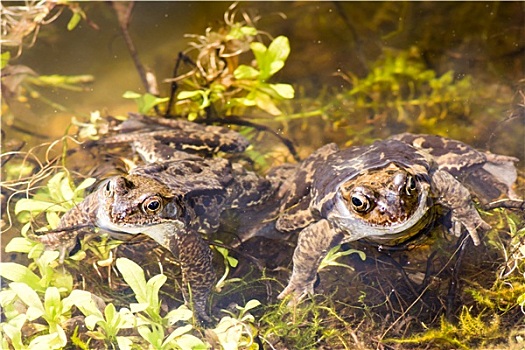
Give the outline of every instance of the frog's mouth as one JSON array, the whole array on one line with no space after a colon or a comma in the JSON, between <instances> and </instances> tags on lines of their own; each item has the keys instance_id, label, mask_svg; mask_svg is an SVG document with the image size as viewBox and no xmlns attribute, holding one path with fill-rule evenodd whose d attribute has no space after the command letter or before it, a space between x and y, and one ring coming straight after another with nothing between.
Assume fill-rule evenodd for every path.
<instances>
[{"instance_id":1,"label":"frog's mouth","mask_svg":"<svg viewBox=\"0 0 525 350\"><path fill-rule=\"evenodd\" d=\"M328 214L327 219L331 222L338 228L346 232L345 242L353 241L368 237L375 237L375 240L391 240L406 235L410 236L416 233L420 230L427 224L426 215L430 206L428 202L428 191L422 191L418 200L418 206L410 217L403 221L395 222L389 225L371 223L353 215L346 206L342 198L338 198L332 211Z\"/></svg>"},{"instance_id":2,"label":"frog's mouth","mask_svg":"<svg viewBox=\"0 0 525 350\"><path fill-rule=\"evenodd\" d=\"M96 217L96 226L106 231L116 238L128 238L125 236L142 234L146 235L153 239L159 244L165 247L169 248L169 244L171 237L185 231L184 224L177 220L168 220L157 223L138 225L126 224L128 223L117 224L113 223L107 213L103 210L99 210Z\"/></svg>"}]
</instances>

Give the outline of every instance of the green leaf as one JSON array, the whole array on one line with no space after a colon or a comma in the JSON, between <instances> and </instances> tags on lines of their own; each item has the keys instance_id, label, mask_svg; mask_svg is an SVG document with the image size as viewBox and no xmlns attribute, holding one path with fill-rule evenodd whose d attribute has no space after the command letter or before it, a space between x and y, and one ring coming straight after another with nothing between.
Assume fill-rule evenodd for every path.
<instances>
[{"instance_id":1,"label":"green leaf","mask_svg":"<svg viewBox=\"0 0 525 350\"><path fill-rule=\"evenodd\" d=\"M249 45L255 57L261 74L258 80L265 81L283 68L285 62L290 52L289 39L284 36L279 36L272 41L272 42L267 49L261 42L254 42Z\"/></svg>"},{"instance_id":2,"label":"green leaf","mask_svg":"<svg viewBox=\"0 0 525 350\"><path fill-rule=\"evenodd\" d=\"M24 237L14 237L5 247L5 251L7 252L11 252L28 253L33 247L36 243Z\"/></svg>"},{"instance_id":3,"label":"green leaf","mask_svg":"<svg viewBox=\"0 0 525 350\"><path fill-rule=\"evenodd\" d=\"M34 290L26 284L17 282L13 282L8 285L12 289L17 293L17 295L28 307L26 314L29 320L34 320L42 316L45 312L44 307L38 295L35 290Z\"/></svg>"},{"instance_id":4,"label":"green leaf","mask_svg":"<svg viewBox=\"0 0 525 350\"><path fill-rule=\"evenodd\" d=\"M14 349L23 349L24 345L22 341L22 335L21 330L27 319L25 314L20 314L12 319L5 323L5 322L1 324L1 329L6 336L11 340L11 344Z\"/></svg>"},{"instance_id":5,"label":"green leaf","mask_svg":"<svg viewBox=\"0 0 525 350\"><path fill-rule=\"evenodd\" d=\"M147 310L150 305L147 303L131 303L130 306L131 312L136 313L138 313Z\"/></svg>"},{"instance_id":6,"label":"green leaf","mask_svg":"<svg viewBox=\"0 0 525 350\"><path fill-rule=\"evenodd\" d=\"M67 305L72 304L76 306L86 317L89 316L103 320L103 316L101 312L94 301L91 293L86 291L80 290L73 290L68 297L64 298L63 303L66 307Z\"/></svg>"},{"instance_id":7,"label":"green leaf","mask_svg":"<svg viewBox=\"0 0 525 350\"><path fill-rule=\"evenodd\" d=\"M50 316L54 315L59 314L62 312L62 308L60 294L57 288L55 287L48 287L46 290L45 294L44 303L44 308L46 312L46 314Z\"/></svg>"},{"instance_id":8,"label":"green leaf","mask_svg":"<svg viewBox=\"0 0 525 350\"><path fill-rule=\"evenodd\" d=\"M279 36L274 39L268 48L268 54L270 55L272 62L281 62L284 64L290 53L290 46L288 38L284 36ZM271 75L275 74L280 68L277 70L272 70Z\"/></svg>"},{"instance_id":9,"label":"green leaf","mask_svg":"<svg viewBox=\"0 0 525 350\"><path fill-rule=\"evenodd\" d=\"M134 343L133 340L128 337L124 336L117 336L116 339L118 347L118 349L123 350L131 350Z\"/></svg>"},{"instance_id":10,"label":"green leaf","mask_svg":"<svg viewBox=\"0 0 525 350\"><path fill-rule=\"evenodd\" d=\"M44 251L42 255L40 257L37 262L40 266L45 267L49 266L58 259L60 255L60 251Z\"/></svg>"},{"instance_id":11,"label":"green leaf","mask_svg":"<svg viewBox=\"0 0 525 350\"><path fill-rule=\"evenodd\" d=\"M239 65L235 70L233 73L234 77L239 80L245 79L250 80L254 80L258 78L260 74L260 72L256 69L250 66L244 65Z\"/></svg>"},{"instance_id":12,"label":"green leaf","mask_svg":"<svg viewBox=\"0 0 525 350\"><path fill-rule=\"evenodd\" d=\"M125 91L122 97L126 99L137 99L141 97L142 95L138 93L131 91Z\"/></svg>"},{"instance_id":13,"label":"green leaf","mask_svg":"<svg viewBox=\"0 0 525 350\"><path fill-rule=\"evenodd\" d=\"M147 287L147 292L146 292L149 298L149 305L152 307L158 308L160 304L158 296L159 292L159 291L162 286L166 282L167 278L165 275L161 274L154 276L150 279L147 282L146 289Z\"/></svg>"},{"instance_id":14,"label":"green leaf","mask_svg":"<svg viewBox=\"0 0 525 350\"><path fill-rule=\"evenodd\" d=\"M7 305L14 303L14 302L16 298L16 292L12 290L8 289L7 289L0 291L0 307L1 305L4 309Z\"/></svg>"},{"instance_id":15,"label":"green leaf","mask_svg":"<svg viewBox=\"0 0 525 350\"><path fill-rule=\"evenodd\" d=\"M68 32L74 29L78 24L82 18L81 14L78 12L73 12L72 16L67 25Z\"/></svg>"},{"instance_id":16,"label":"green leaf","mask_svg":"<svg viewBox=\"0 0 525 350\"><path fill-rule=\"evenodd\" d=\"M280 115L282 114L275 104L272 99L269 95L262 92L256 92L256 95L255 102L258 107L270 114L276 116L276 115Z\"/></svg>"},{"instance_id":17,"label":"green leaf","mask_svg":"<svg viewBox=\"0 0 525 350\"><path fill-rule=\"evenodd\" d=\"M67 177L65 172L60 172L56 174L55 174L48 182L46 186L49 192L50 197L56 202L61 202L65 199L61 196L61 188L63 180Z\"/></svg>"},{"instance_id":18,"label":"green leaf","mask_svg":"<svg viewBox=\"0 0 525 350\"><path fill-rule=\"evenodd\" d=\"M94 183L98 180L93 177L88 177L88 178L81 182L75 189L75 194L77 194L94 184Z\"/></svg>"},{"instance_id":19,"label":"green leaf","mask_svg":"<svg viewBox=\"0 0 525 350\"><path fill-rule=\"evenodd\" d=\"M183 334L183 335L179 337L176 341L177 346L181 349L203 350L207 350L208 346L201 340L195 336L190 334Z\"/></svg>"},{"instance_id":20,"label":"green leaf","mask_svg":"<svg viewBox=\"0 0 525 350\"><path fill-rule=\"evenodd\" d=\"M263 80L267 79L269 77L270 67L271 61L270 63L266 55L267 49L265 45L259 42L253 42L250 44L250 48L255 56L260 73L260 79Z\"/></svg>"},{"instance_id":21,"label":"green leaf","mask_svg":"<svg viewBox=\"0 0 525 350\"><path fill-rule=\"evenodd\" d=\"M118 269L121 273L123 277L127 284L131 287L135 294L136 299L140 303L147 303L147 286L143 270L139 265L132 261L126 258L118 258L116 261L116 265Z\"/></svg>"},{"instance_id":22,"label":"green leaf","mask_svg":"<svg viewBox=\"0 0 525 350\"><path fill-rule=\"evenodd\" d=\"M73 200L74 196L74 192L72 188L71 189L71 184L68 178L66 176L60 183L60 189L59 189L61 196L65 201L69 201Z\"/></svg>"},{"instance_id":23,"label":"green leaf","mask_svg":"<svg viewBox=\"0 0 525 350\"><path fill-rule=\"evenodd\" d=\"M118 325L118 318L119 318L115 307L113 303L110 303L105 307L104 312L105 319L109 324L113 324L117 323Z\"/></svg>"},{"instance_id":24,"label":"green leaf","mask_svg":"<svg viewBox=\"0 0 525 350\"><path fill-rule=\"evenodd\" d=\"M236 39L239 40L243 40L245 36L253 36L257 35L258 32L256 28L249 26L240 26L237 22L236 25L232 26L229 33L225 36L227 41Z\"/></svg>"},{"instance_id":25,"label":"green leaf","mask_svg":"<svg viewBox=\"0 0 525 350\"><path fill-rule=\"evenodd\" d=\"M191 99L200 98L202 95L202 91L200 90L194 90L192 91L182 91L177 95L177 99L181 100L186 99Z\"/></svg>"},{"instance_id":26,"label":"green leaf","mask_svg":"<svg viewBox=\"0 0 525 350\"><path fill-rule=\"evenodd\" d=\"M36 214L41 212L50 210L60 212L64 212L68 211L68 209L58 204L51 202L32 199L22 198L16 203L15 208L15 215L16 215L24 211L32 212Z\"/></svg>"},{"instance_id":27,"label":"green leaf","mask_svg":"<svg viewBox=\"0 0 525 350\"><path fill-rule=\"evenodd\" d=\"M177 338L190 331L193 327L190 325L186 325L177 328L165 339L162 345L165 346L169 344Z\"/></svg>"},{"instance_id":28,"label":"green leaf","mask_svg":"<svg viewBox=\"0 0 525 350\"><path fill-rule=\"evenodd\" d=\"M88 330L94 330L96 326L99 322L105 322L104 318L94 314L92 314L85 317L84 322Z\"/></svg>"},{"instance_id":29,"label":"green leaf","mask_svg":"<svg viewBox=\"0 0 525 350\"><path fill-rule=\"evenodd\" d=\"M46 211L46 219L51 229L53 229L57 228L60 222L60 218L58 214L56 212L52 211L48 211L47 213Z\"/></svg>"},{"instance_id":30,"label":"green leaf","mask_svg":"<svg viewBox=\"0 0 525 350\"><path fill-rule=\"evenodd\" d=\"M172 325L173 324L179 321L186 321L192 318L193 314L194 313L185 306L186 305L182 305L176 309L169 312L168 313L164 318L168 319L168 324Z\"/></svg>"},{"instance_id":31,"label":"green leaf","mask_svg":"<svg viewBox=\"0 0 525 350\"><path fill-rule=\"evenodd\" d=\"M274 90L277 95L282 98L287 99L293 99L294 97L295 92L293 87L289 84L282 84L278 83L280 84L269 84L268 86L273 90Z\"/></svg>"},{"instance_id":32,"label":"green leaf","mask_svg":"<svg viewBox=\"0 0 525 350\"><path fill-rule=\"evenodd\" d=\"M138 105L138 109L139 113L144 114L146 114L150 112L154 107L158 105L169 101L169 98L160 98L148 93L147 93L142 96L142 98L137 101Z\"/></svg>"},{"instance_id":33,"label":"green leaf","mask_svg":"<svg viewBox=\"0 0 525 350\"><path fill-rule=\"evenodd\" d=\"M1 53L1 63L0 67L1 69L5 68L8 64L9 61L11 57L11 55L9 51L6 51Z\"/></svg>"},{"instance_id":34,"label":"green leaf","mask_svg":"<svg viewBox=\"0 0 525 350\"><path fill-rule=\"evenodd\" d=\"M252 309L261 305L260 301L259 301L255 299L250 299L243 308L244 312L246 312Z\"/></svg>"},{"instance_id":35,"label":"green leaf","mask_svg":"<svg viewBox=\"0 0 525 350\"><path fill-rule=\"evenodd\" d=\"M137 329L140 335L153 346L153 348L157 349L161 349L163 335L163 333L161 337L157 332L153 332L148 326L139 326Z\"/></svg>"},{"instance_id":36,"label":"green leaf","mask_svg":"<svg viewBox=\"0 0 525 350\"><path fill-rule=\"evenodd\" d=\"M60 349L64 347L67 343L67 338L62 328L58 327L57 332L38 336L31 341L29 345L29 349Z\"/></svg>"},{"instance_id":37,"label":"green leaf","mask_svg":"<svg viewBox=\"0 0 525 350\"><path fill-rule=\"evenodd\" d=\"M122 97L128 99L134 99L137 104L138 108L138 112L142 114L146 114L151 111L154 107L158 105L169 101L168 97L164 98L160 98L153 95L149 93L146 93L142 95L135 92L130 91L126 91Z\"/></svg>"},{"instance_id":38,"label":"green leaf","mask_svg":"<svg viewBox=\"0 0 525 350\"><path fill-rule=\"evenodd\" d=\"M6 262L2 262L0 265L0 276L9 280L16 282L24 283L32 289L40 292L44 292L44 288L40 284L40 278L28 268L22 265L16 263Z\"/></svg>"}]
</instances>

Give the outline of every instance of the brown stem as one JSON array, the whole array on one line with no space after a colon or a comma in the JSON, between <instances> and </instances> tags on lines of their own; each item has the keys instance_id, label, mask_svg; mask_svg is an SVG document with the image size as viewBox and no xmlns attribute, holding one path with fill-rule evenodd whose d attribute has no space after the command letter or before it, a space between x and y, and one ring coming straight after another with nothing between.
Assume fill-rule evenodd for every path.
<instances>
[{"instance_id":1,"label":"brown stem","mask_svg":"<svg viewBox=\"0 0 525 350\"><path fill-rule=\"evenodd\" d=\"M129 52L140 77L142 83L148 93L158 96L159 94L157 83L155 77L141 62L137 51L128 30L134 4L133 2L117 2L112 2L112 6L117 16L118 22Z\"/></svg>"}]
</instances>

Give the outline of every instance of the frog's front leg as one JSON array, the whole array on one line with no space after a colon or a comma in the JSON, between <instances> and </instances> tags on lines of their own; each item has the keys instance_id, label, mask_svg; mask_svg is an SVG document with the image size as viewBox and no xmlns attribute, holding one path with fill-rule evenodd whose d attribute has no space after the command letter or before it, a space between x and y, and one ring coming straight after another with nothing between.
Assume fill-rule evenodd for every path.
<instances>
[{"instance_id":1,"label":"frog's front leg","mask_svg":"<svg viewBox=\"0 0 525 350\"><path fill-rule=\"evenodd\" d=\"M44 235L31 237L43 244L46 250L57 250L60 252L59 259L62 264L66 256L77 244L77 239L79 234L82 229L95 227L96 214L99 207L98 194L92 193L86 197L83 201L71 209L63 215L56 229Z\"/></svg>"},{"instance_id":2,"label":"frog's front leg","mask_svg":"<svg viewBox=\"0 0 525 350\"><path fill-rule=\"evenodd\" d=\"M213 255L209 246L197 232L189 232L187 233L172 235L169 246L172 253L179 258L182 272L183 294L186 302L193 302L193 308L198 318L208 323L212 321L206 311L210 294L216 281L216 277L212 262Z\"/></svg>"},{"instance_id":3,"label":"frog's front leg","mask_svg":"<svg viewBox=\"0 0 525 350\"><path fill-rule=\"evenodd\" d=\"M452 226L451 230L456 236L460 236L463 226L467 230L475 245L480 245L480 240L478 230L486 231L492 228L480 216L478 212L474 207L470 193L463 185L447 172L442 170L437 170L432 176L432 180L437 192L438 198L438 203L449 209L451 213Z\"/></svg>"},{"instance_id":4,"label":"frog's front leg","mask_svg":"<svg viewBox=\"0 0 525 350\"><path fill-rule=\"evenodd\" d=\"M343 234L337 232L331 228L327 220L323 219L308 226L300 232L298 242L293 257L293 270L291 278L286 288L280 294L277 298L282 299L288 295L293 293L295 303L309 294L313 294L314 286L317 270L322 260L331 248L341 243L343 239Z\"/></svg>"}]
</instances>

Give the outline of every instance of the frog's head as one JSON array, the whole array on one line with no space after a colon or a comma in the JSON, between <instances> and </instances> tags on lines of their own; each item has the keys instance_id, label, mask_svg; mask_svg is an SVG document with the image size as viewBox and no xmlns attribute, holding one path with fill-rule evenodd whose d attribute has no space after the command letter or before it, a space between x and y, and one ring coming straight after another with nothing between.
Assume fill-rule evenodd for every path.
<instances>
[{"instance_id":1,"label":"frog's head","mask_svg":"<svg viewBox=\"0 0 525 350\"><path fill-rule=\"evenodd\" d=\"M333 210L330 214L331 219L335 221L338 227L350 233L353 239L357 239L372 236L386 236L379 239L391 239L396 235L411 229L422 219L429 207L428 199L429 187L428 177L415 174L409 169L391 162L388 166L378 169L370 170L344 182L339 186Z\"/></svg>"},{"instance_id":2,"label":"frog's head","mask_svg":"<svg viewBox=\"0 0 525 350\"><path fill-rule=\"evenodd\" d=\"M182 211L178 198L164 185L150 178L134 175L117 176L107 180L98 190L98 208L96 216L96 223L98 227L116 233L138 234L142 233L148 235L162 245L167 246L169 237L184 229L184 224L181 219Z\"/></svg>"}]
</instances>

